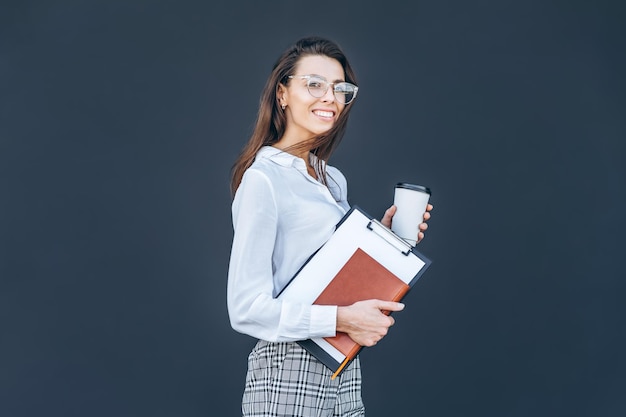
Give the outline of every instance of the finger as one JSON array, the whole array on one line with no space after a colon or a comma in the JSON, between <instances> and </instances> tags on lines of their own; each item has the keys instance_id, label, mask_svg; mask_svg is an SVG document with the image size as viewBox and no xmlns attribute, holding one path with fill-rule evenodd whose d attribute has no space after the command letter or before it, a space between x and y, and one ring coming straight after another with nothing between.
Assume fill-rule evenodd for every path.
<instances>
[{"instance_id":1,"label":"finger","mask_svg":"<svg viewBox=\"0 0 626 417\"><path fill-rule=\"evenodd\" d=\"M397 302L387 301L378 300L378 303L377 308L381 310L398 311L400 311L404 309L405 305L402 303Z\"/></svg>"},{"instance_id":2,"label":"finger","mask_svg":"<svg viewBox=\"0 0 626 417\"><path fill-rule=\"evenodd\" d=\"M419 242L424 238L425 234L423 232L419 232L418 235L418 242Z\"/></svg>"},{"instance_id":3,"label":"finger","mask_svg":"<svg viewBox=\"0 0 626 417\"><path fill-rule=\"evenodd\" d=\"M392 218L396 211L396 207L397 206L393 205L387 209L384 214L382 220L381 218L381 223L387 227L390 227L391 225Z\"/></svg>"},{"instance_id":4,"label":"finger","mask_svg":"<svg viewBox=\"0 0 626 417\"><path fill-rule=\"evenodd\" d=\"M426 221L430 219L431 217L430 213L429 212L425 212L423 216L423 219Z\"/></svg>"},{"instance_id":5,"label":"finger","mask_svg":"<svg viewBox=\"0 0 626 417\"><path fill-rule=\"evenodd\" d=\"M428 224L426 223L421 223L419 226L419 230L422 231L426 231L428 227Z\"/></svg>"},{"instance_id":6,"label":"finger","mask_svg":"<svg viewBox=\"0 0 626 417\"><path fill-rule=\"evenodd\" d=\"M433 205L431 204L427 204L426 212L427 210L427 212L432 210L433 209Z\"/></svg>"}]
</instances>

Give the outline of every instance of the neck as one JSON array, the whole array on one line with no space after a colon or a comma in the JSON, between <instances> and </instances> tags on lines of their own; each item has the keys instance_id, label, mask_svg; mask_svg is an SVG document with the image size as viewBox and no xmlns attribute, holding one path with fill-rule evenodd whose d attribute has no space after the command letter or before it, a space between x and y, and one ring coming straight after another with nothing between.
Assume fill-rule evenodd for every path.
<instances>
[{"instance_id":1,"label":"neck","mask_svg":"<svg viewBox=\"0 0 626 417\"><path fill-rule=\"evenodd\" d=\"M305 163L309 175L316 179L317 179L317 174L314 167L311 165L310 156L310 150L305 148L306 149L300 149L296 146L295 148L293 145L289 146L285 146L280 141L272 146L283 151L291 154L302 159Z\"/></svg>"},{"instance_id":2,"label":"neck","mask_svg":"<svg viewBox=\"0 0 626 417\"><path fill-rule=\"evenodd\" d=\"M298 146L305 141L298 141L296 142L287 140L284 138L272 145L276 148L301 158L304 159L308 166L309 163L309 158L310 148Z\"/></svg>"}]
</instances>

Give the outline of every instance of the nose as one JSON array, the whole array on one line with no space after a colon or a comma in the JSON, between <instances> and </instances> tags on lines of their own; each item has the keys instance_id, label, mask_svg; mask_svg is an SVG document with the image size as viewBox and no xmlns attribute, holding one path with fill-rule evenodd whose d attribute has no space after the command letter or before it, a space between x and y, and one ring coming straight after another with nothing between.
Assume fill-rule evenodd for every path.
<instances>
[{"instance_id":1,"label":"nose","mask_svg":"<svg viewBox=\"0 0 626 417\"><path fill-rule=\"evenodd\" d=\"M334 102L336 98L335 99L334 90L334 86L330 84L327 90L323 96L321 97L321 101L324 102Z\"/></svg>"}]
</instances>

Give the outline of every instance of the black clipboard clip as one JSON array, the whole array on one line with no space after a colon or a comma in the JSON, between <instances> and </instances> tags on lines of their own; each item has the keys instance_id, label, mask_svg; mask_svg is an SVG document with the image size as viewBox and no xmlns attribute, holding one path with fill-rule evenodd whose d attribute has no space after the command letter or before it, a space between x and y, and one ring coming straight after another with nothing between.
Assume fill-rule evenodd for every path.
<instances>
[{"instance_id":1,"label":"black clipboard clip","mask_svg":"<svg viewBox=\"0 0 626 417\"><path fill-rule=\"evenodd\" d=\"M397 235L392 231L377 220L372 218L368 223L367 228L377 234L386 241L397 249L407 257L412 250L413 246L403 239Z\"/></svg>"}]
</instances>

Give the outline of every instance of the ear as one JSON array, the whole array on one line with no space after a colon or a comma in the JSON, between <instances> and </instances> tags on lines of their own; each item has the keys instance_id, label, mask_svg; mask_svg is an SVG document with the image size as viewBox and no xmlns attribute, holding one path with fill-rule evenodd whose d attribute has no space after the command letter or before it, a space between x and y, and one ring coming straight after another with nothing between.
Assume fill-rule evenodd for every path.
<instances>
[{"instance_id":1,"label":"ear","mask_svg":"<svg viewBox=\"0 0 626 417\"><path fill-rule=\"evenodd\" d=\"M281 82L278 86L277 94L277 98L279 105L286 105L286 97L287 93L286 88Z\"/></svg>"}]
</instances>

